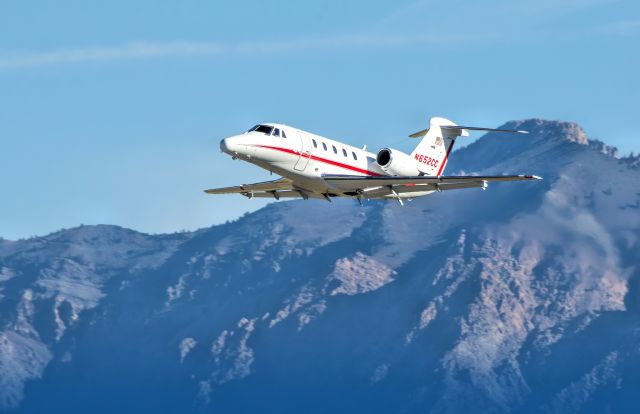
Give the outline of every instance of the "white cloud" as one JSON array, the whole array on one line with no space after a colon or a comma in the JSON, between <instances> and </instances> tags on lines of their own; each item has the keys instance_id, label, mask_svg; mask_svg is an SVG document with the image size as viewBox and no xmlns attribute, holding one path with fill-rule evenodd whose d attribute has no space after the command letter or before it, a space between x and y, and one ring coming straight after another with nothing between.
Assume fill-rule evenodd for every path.
<instances>
[{"instance_id":1,"label":"white cloud","mask_svg":"<svg viewBox=\"0 0 640 414\"><path fill-rule=\"evenodd\" d=\"M0 54L0 68L19 68L58 64L66 64L101 61L107 61L174 56L205 55L220 53L225 49L222 45L211 43L185 43L181 42L169 43L157 43L137 42L119 46L95 46L82 48L51 50L53 51L35 51L31 50L6 54Z\"/></svg>"},{"instance_id":2,"label":"white cloud","mask_svg":"<svg viewBox=\"0 0 640 414\"><path fill-rule=\"evenodd\" d=\"M384 47L455 43L468 40L458 35L348 35L346 36L277 41L234 43L204 42L168 42L164 43L148 42L137 42L116 46L94 46L44 51L27 50L7 53L0 52L0 69L10 69L25 68L49 65L72 64L91 62L175 57L206 56L242 54L277 53L326 49L369 47Z\"/></svg>"}]
</instances>

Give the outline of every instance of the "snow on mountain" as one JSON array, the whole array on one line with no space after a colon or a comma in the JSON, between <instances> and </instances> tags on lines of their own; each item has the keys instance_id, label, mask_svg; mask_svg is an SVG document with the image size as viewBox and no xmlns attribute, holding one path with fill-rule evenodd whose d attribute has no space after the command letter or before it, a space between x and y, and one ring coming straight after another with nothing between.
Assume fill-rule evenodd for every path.
<instances>
[{"instance_id":1,"label":"snow on mountain","mask_svg":"<svg viewBox=\"0 0 640 414\"><path fill-rule=\"evenodd\" d=\"M79 322L81 313L96 307L105 295L104 286L113 282L112 277L120 271L133 275L142 269L156 266L172 254L175 245L181 236L163 236L157 239L150 238L135 232L111 226L85 226L78 228L59 232L43 237L6 244L0 252L1 270L0 285L5 297L0 299L0 321L2 325L0 337L0 408L15 408L22 398L24 383L29 380L41 378L45 368L52 358L51 347L60 340L68 329Z\"/></svg>"},{"instance_id":2,"label":"snow on mountain","mask_svg":"<svg viewBox=\"0 0 640 414\"><path fill-rule=\"evenodd\" d=\"M509 122L503 127L530 130L527 136L488 135L453 154L447 173L480 174L530 173L545 177L539 182L494 184L486 191L475 189L439 193L401 206L394 202L369 202L363 207L345 200L276 202L237 221L189 233L153 236L111 226L85 226L34 239L0 243L0 407L25 413L46 411L213 411L252 412L270 407L281 412L531 412L625 412L634 406L640 379L634 369L640 362L639 299L640 173L633 163L618 158L616 149L590 139L577 124L535 119Z\"/></svg>"}]
</instances>

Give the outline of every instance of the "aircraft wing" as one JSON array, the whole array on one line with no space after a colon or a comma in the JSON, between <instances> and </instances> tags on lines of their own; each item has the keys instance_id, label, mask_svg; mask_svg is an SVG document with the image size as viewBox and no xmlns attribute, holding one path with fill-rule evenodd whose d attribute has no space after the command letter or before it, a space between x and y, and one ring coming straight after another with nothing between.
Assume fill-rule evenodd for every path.
<instances>
[{"instance_id":1,"label":"aircraft wing","mask_svg":"<svg viewBox=\"0 0 640 414\"><path fill-rule=\"evenodd\" d=\"M228 187L204 190L207 194L234 194L232 193L248 195L252 194L256 196L261 193L268 193L269 197L273 197L273 191L292 190L292 185L290 180L283 178L276 180L251 184L245 184L237 186Z\"/></svg>"},{"instance_id":2,"label":"aircraft wing","mask_svg":"<svg viewBox=\"0 0 640 414\"><path fill-rule=\"evenodd\" d=\"M366 197L372 198L385 196L394 193L398 194L415 193L427 191L439 191L477 187L485 188L489 182L538 180L542 178L534 175L476 176L391 176L375 177L327 175L323 178L330 185L343 191L350 191L361 192Z\"/></svg>"},{"instance_id":3,"label":"aircraft wing","mask_svg":"<svg viewBox=\"0 0 640 414\"><path fill-rule=\"evenodd\" d=\"M391 176L373 177L342 175L324 175L323 177L327 184L346 193L351 192L357 192L368 198L386 197L391 194L408 194L429 191L441 191L476 187L485 188L488 182L535 180L542 178L534 175L475 176ZM285 178L272 181L206 190L207 194L241 194L250 198L273 198L277 199L284 198L328 198L323 195L310 192L298 188L294 188L291 181Z\"/></svg>"}]
</instances>

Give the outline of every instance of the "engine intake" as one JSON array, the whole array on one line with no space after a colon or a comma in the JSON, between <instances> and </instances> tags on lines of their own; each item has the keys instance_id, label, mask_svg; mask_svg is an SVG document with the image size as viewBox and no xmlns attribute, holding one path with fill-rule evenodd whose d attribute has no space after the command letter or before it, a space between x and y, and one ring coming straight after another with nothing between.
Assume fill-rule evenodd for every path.
<instances>
[{"instance_id":1,"label":"engine intake","mask_svg":"<svg viewBox=\"0 0 640 414\"><path fill-rule=\"evenodd\" d=\"M376 157L376 161L383 171L394 176L416 176L421 174L417 167L415 162L410 155L394 149L388 148L383 148L378 153Z\"/></svg>"}]
</instances>

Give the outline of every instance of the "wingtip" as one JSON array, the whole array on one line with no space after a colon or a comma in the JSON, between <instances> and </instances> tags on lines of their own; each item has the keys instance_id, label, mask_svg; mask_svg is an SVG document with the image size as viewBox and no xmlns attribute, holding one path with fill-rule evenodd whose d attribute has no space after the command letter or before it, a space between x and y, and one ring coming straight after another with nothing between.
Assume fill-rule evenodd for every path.
<instances>
[{"instance_id":1,"label":"wingtip","mask_svg":"<svg viewBox=\"0 0 640 414\"><path fill-rule=\"evenodd\" d=\"M525 177L526 179L537 180L541 180L544 179L540 176L534 175L526 175Z\"/></svg>"},{"instance_id":2,"label":"wingtip","mask_svg":"<svg viewBox=\"0 0 640 414\"><path fill-rule=\"evenodd\" d=\"M518 130L515 132L522 134L529 134L529 132L524 130Z\"/></svg>"}]
</instances>

